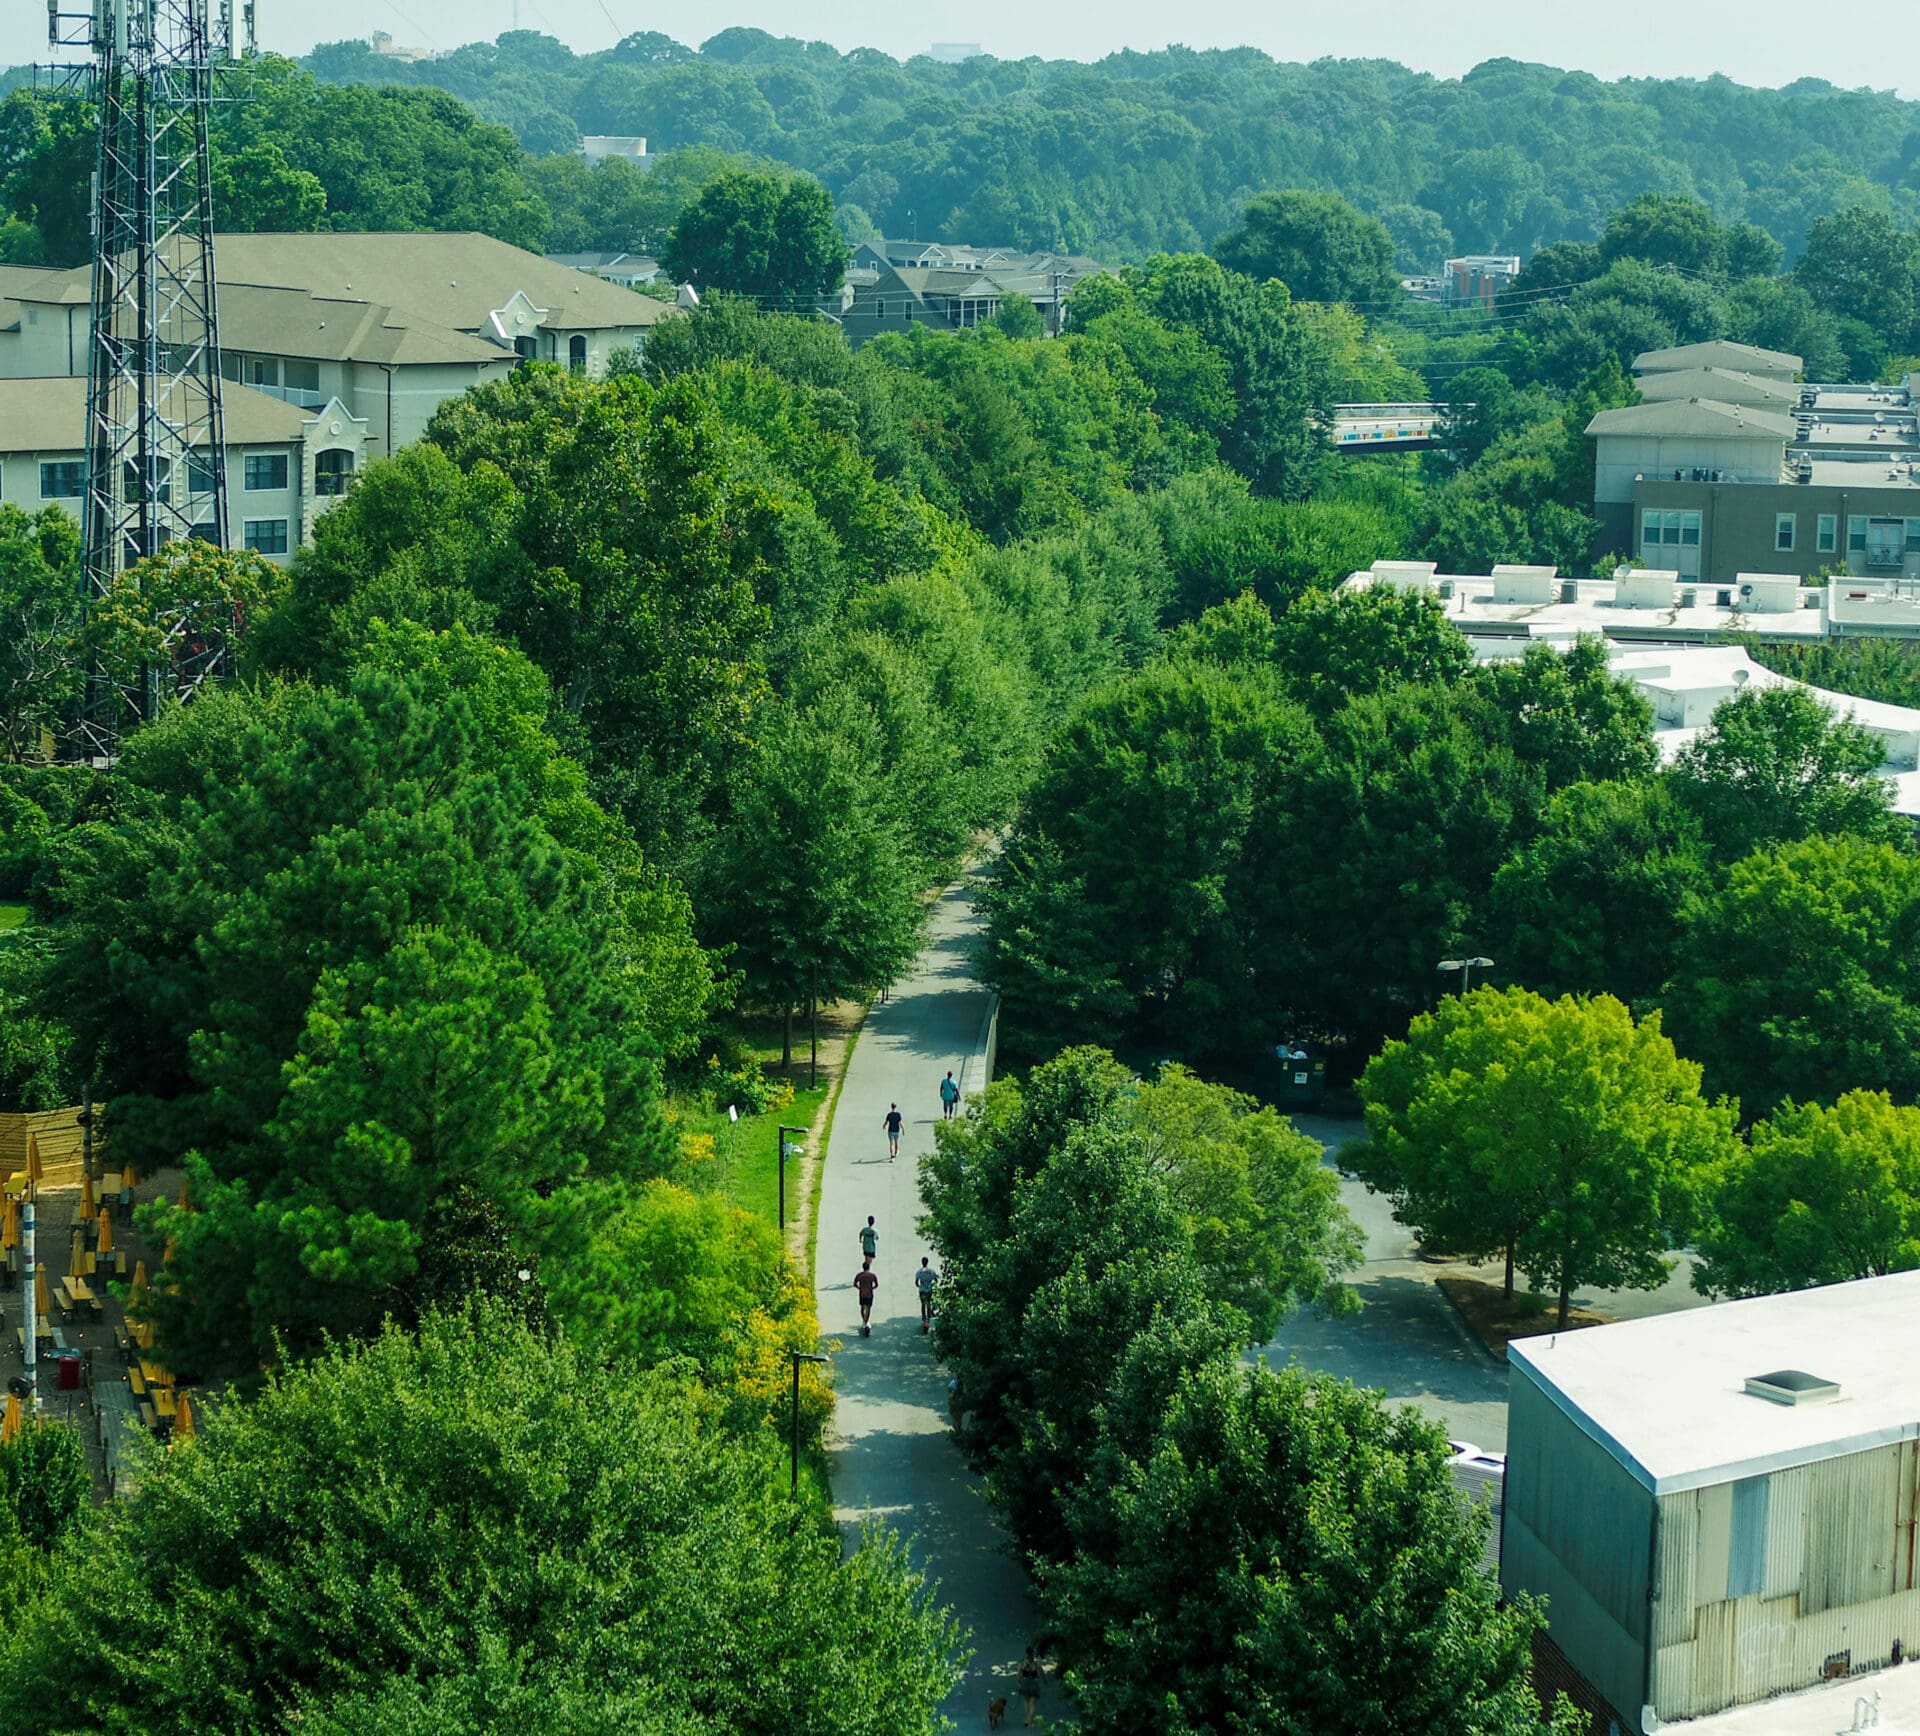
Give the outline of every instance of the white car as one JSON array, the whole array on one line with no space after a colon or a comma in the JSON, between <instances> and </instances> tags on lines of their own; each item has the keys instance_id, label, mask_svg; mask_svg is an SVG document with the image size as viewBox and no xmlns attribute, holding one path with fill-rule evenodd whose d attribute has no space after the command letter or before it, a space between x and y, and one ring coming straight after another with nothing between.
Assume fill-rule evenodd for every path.
<instances>
[{"instance_id":1,"label":"white car","mask_svg":"<svg viewBox=\"0 0 1920 1736\"><path fill-rule=\"evenodd\" d=\"M1468 1494L1489 1500L1497 1511L1501 1505L1504 1491L1505 1454L1485 1451L1473 1443L1455 1440L1449 1443L1452 1450L1451 1464L1457 1485Z\"/></svg>"}]
</instances>

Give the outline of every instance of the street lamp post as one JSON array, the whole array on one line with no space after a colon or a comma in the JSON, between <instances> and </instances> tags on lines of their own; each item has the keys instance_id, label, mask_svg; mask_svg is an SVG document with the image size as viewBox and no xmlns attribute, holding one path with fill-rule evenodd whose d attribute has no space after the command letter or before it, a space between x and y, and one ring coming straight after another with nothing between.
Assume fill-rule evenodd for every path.
<instances>
[{"instance_id":1,"label":"street lamp post","mask_svg":"<svg viewBox=\"0 0 1920 1736\"><path fill-rule=\"evenodd\" d=\"M785 1230L785 1166L790 1150L802 1148L807 1129L783 1124L778 1127L778 1222L780 1229ZM789 1134L796 1136L790 1145Z\"/></svg>"},{"instance_id":2,"label":"street lamp post","mask_svg":"<svg viewBox=\"0 0 1920 1736\"><path fill-rule=\"evenodd\" d=\"M825 1355L792 1351L791 1355L792 1363L791 1436L791 1469L790 1494L797 1497L799 1431L799 1393L800 1369L803 1362L825 1364L829 1360Z\"/></svg>"},{"instance_id":3,"label":"street lamp post","mask_svg":"<svg viewBox=\"0 0 1920 1736\"><path fill-rule=\"evenodd\" d=\"M1461 995L1470 992L1472 970L1477 969L1490 969L1496 961L1481 955L1440 961L1437 968L1443 972L1461 972Z\"/></svg>"}]
</instances>

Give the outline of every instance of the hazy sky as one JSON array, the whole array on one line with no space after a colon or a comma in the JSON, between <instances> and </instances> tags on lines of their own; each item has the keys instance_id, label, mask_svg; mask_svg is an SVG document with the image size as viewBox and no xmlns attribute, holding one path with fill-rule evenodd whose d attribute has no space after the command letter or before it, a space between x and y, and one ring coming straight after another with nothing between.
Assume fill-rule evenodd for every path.
<instances>
[{"instance_id":1,"label":"hazy sky","mask_svg":"<svg viewBox=\"0 0 1920 1736\"><path fill-rule=\"evenodd\" d=\"M1705 76L1719 71L1743 83L1779 85L1805 76L1920 95L1920 18L1910 0L1861 0L1832 10L1797 0L1712 0L1691 6L1668 0L1620 0L1586 6L1563 0L1373 0L1373 4L1260 4L1253 0L1107 0L1043 6L1028 0L976 0L964 7L901 6L894 0L842 0L837 4L732 0L723 8L642 6L630 0L330 0L322 5L257 0L262 47L298 55L315 43L385 29L401 44L442 49L493 36L513 25L544 30L582 51L603 48L629 32L654 29L693 45L729 25L757 26L779 34L826 38L842 48L866 44L903 58L943 39L975 41L993 55L1093 58L1119 48L1157 49L1173 38L1198 48L1253 44L1278 58L1381 57L1452 76L1497 55L1584 69L1602 75ZM43 11L36 0L0 0L0 65L42 58ZM966 18L965 24L935 24L942 11Z\"/></svg>"}]
</instances>

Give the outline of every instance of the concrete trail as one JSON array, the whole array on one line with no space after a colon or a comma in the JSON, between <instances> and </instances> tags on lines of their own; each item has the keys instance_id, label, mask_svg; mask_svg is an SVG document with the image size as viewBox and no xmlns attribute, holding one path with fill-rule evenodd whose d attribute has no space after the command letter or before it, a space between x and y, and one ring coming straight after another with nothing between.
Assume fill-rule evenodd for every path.
<instances>
[{"instance_id":1,"label":"concrete trail","mask_svg":"<svg viewBox=\"0 0 1920 1736\"><path fill-rule=\"evenodd\" d=\"M918 1234L917 1160L933 1148L941 1079L950 1069L970 1097L982 1087L982 1045L992 997L972 976L969 954L978 926L971 877L946 890L930 914L923 951L883 1004L873 1005L845 1073L826 1157L815 1251L816 1297L822 1334L842 1341L831 1370L838 1406L828 1444L836 1520L850 1537L869 1517L910 1537L914 1558L939 1581L939 1597L969 1631L975 1657L943 1708L962 1730L984 1727L988 1699L1014 1691L1014 1672L1034 1633L1034 1617L1022 1572L947 1432L946 1379L921 1331L913 1273L930 1249ZM862 1264L858 1232L872 1214L879 1235L872 1337L862 1339L852 1278ZM889 1164L883 1120L895 1102L906 1120L898 1160ZM1057 1686L1048 1680L1041 1710L1061 1712ZM1008 1724L1019 1724L1017 1697Z\"/></svg>"}]
</instances>

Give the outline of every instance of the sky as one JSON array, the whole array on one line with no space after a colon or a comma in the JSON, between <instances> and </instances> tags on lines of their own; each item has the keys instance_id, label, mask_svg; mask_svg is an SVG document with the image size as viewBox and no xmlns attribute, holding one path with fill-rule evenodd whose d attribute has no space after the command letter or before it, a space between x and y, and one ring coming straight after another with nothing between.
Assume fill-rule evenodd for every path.
<instances>
[{"instance_id":1,"label":"sky","mask_svg":"<svg viewBox=\"0 0 1920 1736\"><path fill-rule=\"evenodd\" d=\"M967 40L1000 57L1096 58L1120 48L1157 49L1173 39L1197 48L1253 45L1280 59L1383 57L1449 77L1500 55L1585 70L1603 77L1726 75L1742 83L1775 86L1810 76L1920 97L1920 18L1910 0L1855 0L1843 9L1844 29L1818 28L1821 11L1800 0L1713 0L1682 6L1670 0L1614 0L1605 6L1530 0L1375 0L1360 4L1272 4L1270 0L1108 0L1040 6L1029 0L974 0L963 8L902 7L894 0L731 1L725 8L640 6L633 0L332 0L321 6L257 0L262 48L304 54L315 43L387 30L399 44L440 50L496 35L514 25L547 31L582 52L603 48L632 31L659 30L692 46L732 24L830 41L842 49L869 45L903 58L942 40ZM0 0L0 65L44 58L43 12L37 0ZM966 22L937 23L945 9Z\"/></svg>"}]
</instances>

